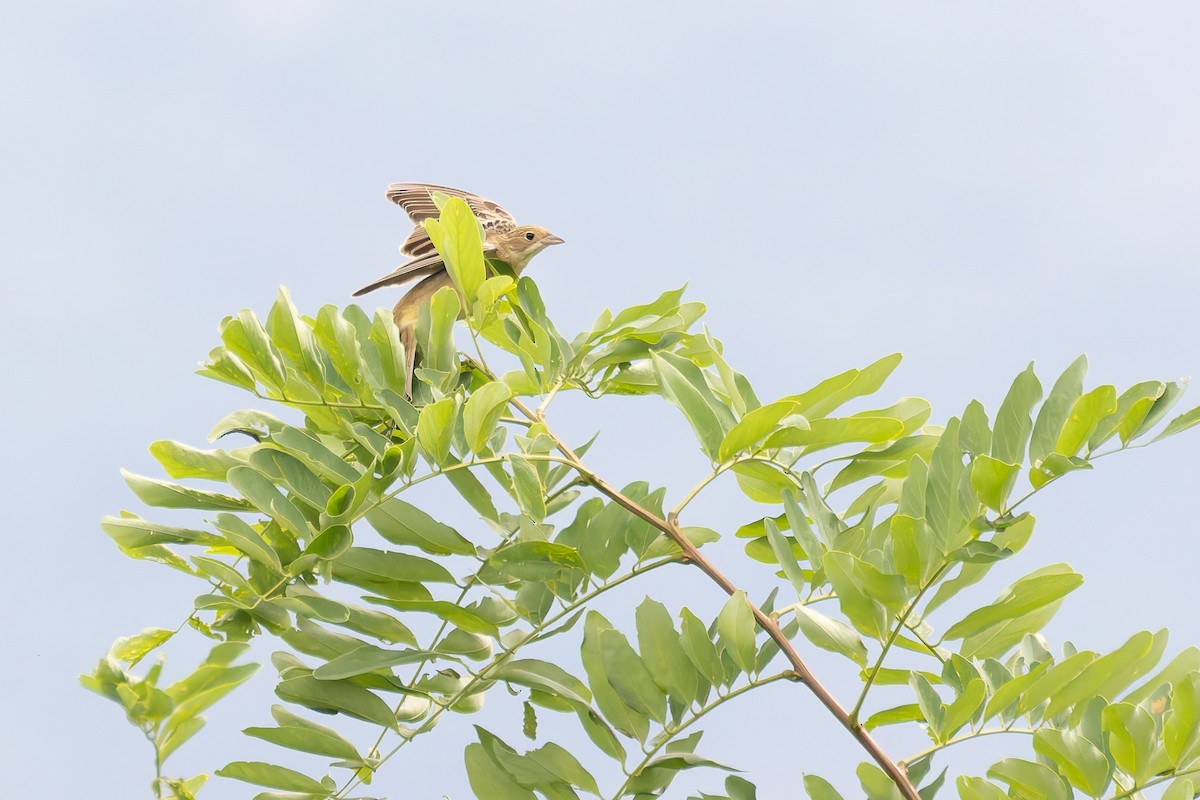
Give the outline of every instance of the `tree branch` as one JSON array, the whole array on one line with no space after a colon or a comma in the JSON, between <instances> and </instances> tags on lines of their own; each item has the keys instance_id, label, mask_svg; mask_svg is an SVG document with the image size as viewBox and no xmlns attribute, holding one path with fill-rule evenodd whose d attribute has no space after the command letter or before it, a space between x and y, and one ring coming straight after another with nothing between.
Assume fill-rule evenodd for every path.
<instances>
[{"instance_id":1,"label":"tree branch","mask_svg":"<svg viewBox=\"0 0 1200 800\"><path fill-rule=\"evenodd\" d=\"M812 673L774 619L755 604L747 600L756 622L779 647L792 669L795 680L805 685L855 739L894 783L907 800L920 800L919 794L903 769L887 755L861 724L854 720ZM574 466L587 482L615 503L667 535L680 547L686 560L691 562L730 596L739 589L688 540L678 525L674 511L663 519L627 496L587 468L573 450L547 426L547 431L559 452ZM518 411L532 421L546 423L542 416L514 397L510 402Z\"/></svg>"}]
</instances>

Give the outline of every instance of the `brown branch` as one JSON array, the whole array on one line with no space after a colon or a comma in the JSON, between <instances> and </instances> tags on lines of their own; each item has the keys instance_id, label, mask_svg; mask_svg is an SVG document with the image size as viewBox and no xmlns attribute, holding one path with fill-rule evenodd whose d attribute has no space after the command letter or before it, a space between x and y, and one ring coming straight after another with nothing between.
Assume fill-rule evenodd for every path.
<instances>
[{"instance_id":1,"label":"brown branch","mask_svg":"<svg viewBox=\"0 0 1200 800\"><path fill-rule=\"evenodd\" d=\"M747 599L755 621L779 647L789 663L797 681L805 685L859 743L899 789L907 800L920 800L919 794L904 770L886 754L865 728L850 715L812 673L774 618ZM585 467L574 451L547 426L546 430L560 452L590 485L638 518L648 523L668 536L680 547L686 560L691 562L730 596L739 589L688 540L678 525L677 517L673 512L664 519L625 495L619 490ZM513 397L511 404L531 421L545 423L543 416Z\"/></svg>"}]
</instances>

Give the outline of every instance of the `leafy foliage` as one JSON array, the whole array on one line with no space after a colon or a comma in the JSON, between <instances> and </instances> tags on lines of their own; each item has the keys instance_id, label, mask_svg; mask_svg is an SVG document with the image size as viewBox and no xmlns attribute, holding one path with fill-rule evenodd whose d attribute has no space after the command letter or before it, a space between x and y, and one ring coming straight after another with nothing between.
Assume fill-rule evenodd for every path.
<instances>
[{"instance_id":1,"label":"leafy foliage","mask_svg":"<svg viewBox=\"0 0 1200 800\"><path fill-rule=\"evenodd\" d=\"M243 435L248 446L204 450L174 441L150 446L167 479L125 475L139 501L174 514L198 512L206 521L177 526L127 513L105 519L101 527L126 555L170 566L204 584L185 626L218 642L194 673L160 689L161 661L136 677L135 665L176 634L158 628L118 641L83 684L121 705L154 746L157 797L192 798L207 777L168 778L162 763L204 724L199 714L251 676L256 665L233 665L255 637L276 641L274 725L247 728L246 735L329 761L329 773L316 776L271 763L236 761L215 774L263 787L260 798L344 798L375 779L410 741L431 731L444 713L475 713L497 685L522 695L522 730L536 740L542 712L571 715L596 749L575 754L550 741L523 752L482 727L464 755L467 776L476 796L489 798L657 797L686 769L730 769L700 752L699 720L725 703L781 680L823 693L801 658L812 647L840 654L863 681L855 702L830 709L871 757L856 773L866 797L933 797L947 781L946 769L930 779L934 759L959 742L1000 733L1029 739L1037 759L1003 758L982 777L957 776L952 782L961 798L1133 797L1146 787L1168 784L1167 797L1191 797L1200 777L1200 650L1189 647L1163 666L1167 632L1139 632L1105 655L1065 644L1056 656L1039 633L1082 578L1064 563L1032 570L983 607L944 609L953 622L938 632L928 618L1025 546L1035 529L1027 502L1055 481L1111 453L1176 434L1200 422L1198 409L1167 420L1184 387L1164 381L1084 389L1087 361L1073 362L1045 395L1032 366L1018 375L992 420L978 401L942 425L929 425L929 403L909 397L878 409L846 411L847 404L874 395L901 361L895 354L764 405L707 332L694 330L705 309L676 291L598 320L569 341L556 330L532 281L486 272L476 223L463 202L442 197L442 216L428 226L459 287L438 292L419 319L417 385L412 403L403 396L406 358L390 315L327 306L303 318L283 290L264 323L248 310L226 320L202 373L285 407L285 416L239 410L218 423L212 436ZM613 488L582 461L590 443L572 449L550 427L546 413L556 394L660 395L685 417L712 469L676 506L664 512L665 490L640 482ZM699 551L719 534L677 523L697 493L728 472L749 500L771 507L736 531L749 558L770 566L779 582L742 591ZM595 598L668 565L696 564L730 595L712 620L646 598L631 621L610 621L589 606ZM486 527L459 531L403 498L409 488L444 479ZM928 749L898 761L878 750L866 732L915 723L930 736ZM539 658L539 643L577 636L582 673ZM883 684L908 686L910 703L878 709L870 690ZM750 780L730 773L712 798L753 799ZM810 773L803 786L815 800L841 797L831 782ZM603 787L592 771L606 759L620 767L623 783ZM520 366L497 376L485 361L485 344ZM460 354L453 329L463 314L476 355ZM892 657L901 648L924 667L900 667ZM310 712L336 716L338 728L314 721Z\"/></svg>"}]
</instances>

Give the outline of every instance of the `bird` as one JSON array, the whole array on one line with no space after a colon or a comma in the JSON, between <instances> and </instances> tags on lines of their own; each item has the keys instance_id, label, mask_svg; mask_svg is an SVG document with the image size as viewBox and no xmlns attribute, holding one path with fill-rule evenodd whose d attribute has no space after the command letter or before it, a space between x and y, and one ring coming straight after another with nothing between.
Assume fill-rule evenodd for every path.
<instances>
[{"instance_id":1,"label":"bird","mask_svg":"<svg viewBox=\"0 0 1200 800\"><path fill-rule=\"evenodd\" d=\"M420 279L394 306L393 316L405 348L407 367L404 395L411 401L415 366L415 329L420 308L442 287L453 287L453 282L423 224L424 220L440 216L433 198L433 192L460 198L468 204L484 229L483 249L486 259L502 262L516 274L520 274L533 257L549 246L564 243L563 239L538 225L519 225L511 214L495 202L462 190L426 183L399 182L388 185L386 196L405 211L415 226L399 250L411 259L390 273L353 292L355 297L389 286L400 285Z\"/></svg>"}]
</instances>

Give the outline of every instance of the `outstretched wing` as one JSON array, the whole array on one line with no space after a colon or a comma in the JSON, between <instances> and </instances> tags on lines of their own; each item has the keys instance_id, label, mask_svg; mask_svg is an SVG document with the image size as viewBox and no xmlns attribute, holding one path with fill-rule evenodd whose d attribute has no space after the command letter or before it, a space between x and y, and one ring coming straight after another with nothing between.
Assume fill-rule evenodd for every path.
<instances>
[{"instance_id":1,"label":"outstretched wing","mask_svg":"<svg viewBox=\"0 0 1200 800\"><path fill-rule=\"evenodd\" d=\"M437 251L422 226L425 219L438 217L439 213L430 192L438 192L465 200L487 232L491 230L504 231L516 227L516 222L512 215L495 202L458 189L423 183L394 183L389 185L387 192L388 199L400 205L414 223L415 228L401 247L401 253L415 257L429 256Z\"/></svg>"},{"instance_id":2,"label":"outstretched wing","mask_svg":"<svg viewBox=\"0 0 1200 800\"><path fill-rule=\"evenodd\" d=\"M439 254L435 250L432 254L415 258L398 267L390 273L376 280L354 292L353 296L357 297L386 286L400 285L443 269L444 265Z\"/></svg>"},{"instance_id":3,"label":"outstretched wing","mask_svg":"<svg viewBox=\"0 0 1200 800\"><path fill-rule=\"evenodd\" d=\"M428 276L445 269L441 256L434 248L430 254L416 257L398 267L390 273L376 280L354 292L352 296L357 297L386 286L401 285ZM483 249L485 257L492 257L495 253L495 248L485 243Z\"/></svg>"}]
</instances>

